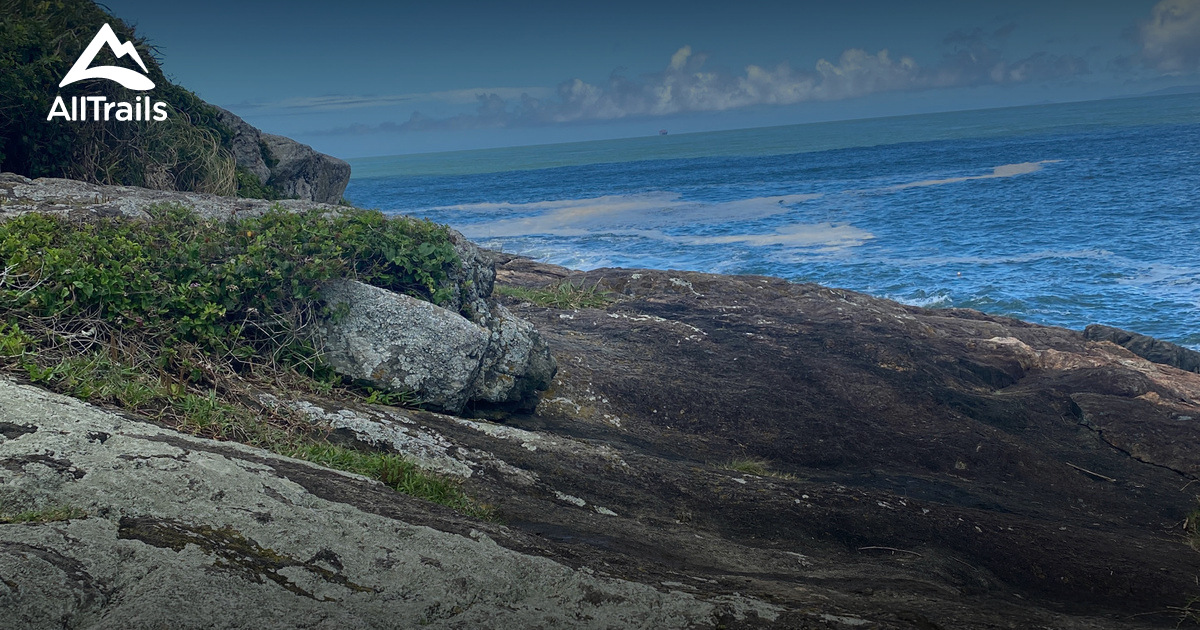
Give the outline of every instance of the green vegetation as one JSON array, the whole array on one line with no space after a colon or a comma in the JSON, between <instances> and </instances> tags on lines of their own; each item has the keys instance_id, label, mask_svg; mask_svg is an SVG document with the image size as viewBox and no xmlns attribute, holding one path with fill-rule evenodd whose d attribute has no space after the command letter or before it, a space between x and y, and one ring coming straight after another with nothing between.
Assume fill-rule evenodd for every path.
<instances>
[{"instance_id":1,"label":"green vegetation","mask_svg":"<svg viewBox=\"0 0 1200 630\"><path fill-rule=\"evenodd\" d=\"M260 182L257 176L244 167L238 166L235 174L237 185L237 196L245 198L254 198L272 200L277 200L283 197L274 187Z\"/></svg>"},{"instance_id":2,"label":"green vegetation","mask_svg":"<svg viewBox=\"0 0 1200 630\"><path fill-rule=\"evenodd\" d=\"M550 287L536 289L510 285L496 285L495 293L539 306L560 309L603 308L614 301L609 291L601 289L598 282L589 286L581 282L577 285L569 280Z\"/></svg>"},{"instance_id":3,"label":"green vegetation","mask_svg":"<svg viewBox=\"0 0 1200 630\"><path fill-rule=\"evenodd\" d=\"M0 524L41 523L63 521L88 517L87 513L81 509L64 506L56 506L38 510L26 511L11 515L0 514Z\"/></svg>"},{"instance_id":4,"label":"green vegetation","mask_svg":"<svg viewBox=\"0 0 1200 630\"><path fill-rule=\"evenodd\" d=\"M156 50L135 34L135 30L90 0L0 0L0 109L0 169L32 177L63 177L103 184L135 185L158 189L192 191L229 195L272 197L260 186L241 190L231 149L231 131L219 122L217 111L187 90L167 80L155 55ZM148 69L147 76L156 84L151 97L168 105L169 118L165 121L46 121L56 95L69 102L72 96L90 95L105 96L109 102L132 102L141 95L110 81L83 81L60 89L57 85L104 23L110 24L121 41L133 41ZM106 47L97 57L96 64L120 64Z\"/></svg>"},{"instance_id":5,"label":"green vegetation","mask_svg":"<svg viewBox=\"0 0 1200 630\"><path fill-rule=\"evenodd\" d=\"M787 480L792 480L796 479L795 475L773 471L770 467L770 462L764 459L743 458L732 460L722 465L721 468L742 473L763 477L770 477Z\"/></svg>"},{"instance_id":6,"label":"green vegetation","mask_svg":"<svg viewBox=\"0 0 1200 630\"><path fill-rule=\"evenodd\" d=\"M443 226L406 218L388 219L378 212L350 209L331 215L319 212L289 213L276 208L261 216L222 221L205 219L179 205L152 208L151 219L102 218L84 221L31 213L0 223L0 368L54 390L86 400L117 405L195 435L246 443L322 464L372 476L395 488L478 515L488 513L465 496L455 482L423 473L395 455L360 451L328 443L326 430L290 412L259 402L265 392L286 400L291 393L316 392L383 404L412 403L403 395L349 388L323 364L310 328L324 312L317 296L323 281L347 276L444 304L451 296L449 274L460 264Z\"/></svg>"}]
</instances>

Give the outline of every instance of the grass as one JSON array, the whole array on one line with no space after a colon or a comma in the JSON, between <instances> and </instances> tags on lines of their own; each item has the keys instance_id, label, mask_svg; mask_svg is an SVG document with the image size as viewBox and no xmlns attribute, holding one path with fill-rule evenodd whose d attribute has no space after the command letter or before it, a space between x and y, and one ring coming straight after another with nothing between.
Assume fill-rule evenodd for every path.
<instances>
[{"instance_id":1,"label":"grass","mask_svg":"<svg viewBox=\"0 0 1200 630\"><path fill-rule=\"evenodd\" d=\"M722 469L763 477L769 477L787 480L793 480L797 477L789 473L783 473L771 470L769 461L764 459L744 458L738 458L721 465Z\"/></svg>"},{"instance_id":2,"label":"grass","mask_svg":"<svg viewBox=\"0 0 1200 630\"><path fill-rule=\"evenodd\" d=\"M359 388L344 381L323 364L311 329L318 317L337 315L322 308L318 293L324 280L348 276L439 303L449 300L457 289L448 279L459 263L444 227L351 208L332 216L321 212L289 213L276 209L263 216L227 221L204 220L185 207L169 206L152 209L151 221L117 218L80 221L31 213L0 223L0 370L88 402L111 404L196 436L235 441L377 479L395 489L487 519L492 512L469 498L456 480L425 472L395 454L361 451L328 442L328 427L314 425L298 414L258 404L260 393L287 400L314 393L328 398L379 404L410 404L412 395Z\"/></svg>"},{"instance_id":3,"label":"grass","mask_svg":"<svg viewBox=\"0 0 1200 630\"><path fill-rule=\"evenodd\" d=\"M577 284L567 281L554 286L545 288L532 288L510 285L496 285L495 293L521 301L531 303L537 306L562 309L603 308L614 301L609 291L601 289L598 282L589 286L581 282Z\"/></svg>"},{"instance_id":4,"label":"grass","mask_svg":"<svg viewBox=\"0 0 1200 630\"><path fill-rule=\"evenodd\" d=\"M324 436L327 431L298 417L267 408L254 408L244 402L227 400L214 389L199 393L171 384L159 382L146 373L115 361L99 353L65 360L49 368L42 368L30 362L24 365L33 382L84 400L115 404L125 409L148 415L180 431L203 437L240 442L327 467L359 474L376 479L397 491L451 507L471 516L488 519L493 517L491 508L473 501L463 490L457 480L423 471L413 463L395 454L357 450L328 442Z\"/></svg>"},{"instance_id":5,"label":"grass","mask_svg":"<svg viewBox=\"0 0 1200 630\"><path fill-rule=\"evenodd\" d=\"M65 506L56 506L37 510L27 511L7 516L0 513L0 524L43 523L62 521L88 517L87 513L81 509Z\"/></svg>"}]
</instances>

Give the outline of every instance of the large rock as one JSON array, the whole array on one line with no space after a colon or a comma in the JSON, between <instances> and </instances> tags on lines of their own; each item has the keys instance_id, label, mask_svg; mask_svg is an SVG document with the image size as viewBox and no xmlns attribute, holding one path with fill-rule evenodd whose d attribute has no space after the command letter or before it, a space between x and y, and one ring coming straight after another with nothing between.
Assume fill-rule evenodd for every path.
<instances>
[{"instance_id":1,"label":"large rock","mask_svg":"<svg viewBox=\"0 0 1200 630\"><path fill-rule=\"evenodd\" d=\"M426 407L457 413L470 403L489 403L529 410L537 406L539 392L549 386L557 367L547 345L531 324L512 315L502 304L485 304L487 316L477 318L489 325L488 329L446 308L352 280L329 282L322 295L329 307L346 310L344 315L334 315L319 324L318 333L323 342L326 361L339 373L388 391L414 393Z\"/></svg>"},{"instance_id":2,"label":"large rock","mask_svg":"<svg viewBox=\"0 0 1200 630\"><path fill-rule=\"evenodd\" d=\"M262 132L231 112L214 106L218 111L220 119L233 133L233 149L236 163L252 172L261 183L272 186L285 197L334 204L340 201L347 185L351 171L350 165L344 161L318 152L289 138Z\"/></svg>"},{"instance_id":3,"label":"large rock","mask_svg":"<svg viewBox=\"0 0 1200 630\"><path fill-rule=\"evenodd\" d=\"M539 392L548 388L557 370L557 366L548 346L532 324L515 316L504 305L492 304L489 310L490 316L489 343L482 361L482 371L470 398L476 401L499 404L513 403L517 408L529 410L537 406Z\"/></svg>"},{"instance_id":4,"label":"large rock","mask_svg":"<svg viewBox=\"0 0 1200 630\"><path fill-rule=\"evenodd\" d=\"M777 608L745 597L705 597L597 575L591 568L567 566L554 548L530 536L493 524L470 520L437 506L393 492L378 483L241 445L194 438L95 408L84 403L0 378L0 514L70 507L75 519L0 526L0 628L30 630L57 628L492 628L662 628L713 627L726 617L770 620Z\"/></svg>"},{"instance_id":5,"label":"large rock","mask_svg":"<svg viewBox=\"0 0 1200 630\"><path fill-rule=\"evenodd\" d=\"M274 186L283 196L327 203L336 203L340 201L348 183L351 171L350 165L344 161L316 151L309 146L282 136L264 133L261 137L274 161L268 185Z\"/></svg>"},{"instance_id":6,"label":"large rock","mask_svg":"<svg viewBox=\"0 0 1200 630\"><path fill-rule=\"evenodd\" d=\"M149 218L147 210L156 205L174 203L190 207L203 217L221 219L260 215L277 205L287 210L298 212L315 209L337 212L341 210L340 206L292 199L274 201L185 192L163 191L137 187L97 185L75 180L56 178L42 178L32 179L12 173L0 173L0 219L31 212L87 217L122 215L134 218Z\"/></svg>"},{"instance_id":7,"label":"large rock","mask_svg":"<svg viewBox=\"0 0 1200 630\"><path fill-rule=\"evenodd\" d=\"M328 319L319 325L319 333L323 341L326 361L341 374L389 391L414 392L423 403L435 408L453 411L462 410L476 386L481 369L481 363L489 344L489 332L456 313L430 303L355 281L346 280L331 282L323 291L323 299L333 309L345 308L345 314Z\"/></svg>"},{"instance_id":8,"label":"large rock","mask_svg":"<svg viewBox=\"0 0 1200 630\"><path fill-rule=\"evenodd\" d=\"M1105 325L1094 324L1086 327L1084 333L1087 339L1095 341L1109 341L1125 348L1141 357L1154 362L1193 372L1200 373L1200 352L1148 336Z\"/></svg>"},{"instance_id":9,"label":"large rock","mask_svg":"<svg viewBox=\"0 0 1200 630\"><path fill-rule=\"evenodd\" d=\"M233 153L237 165L245 168L255 175L260 184L266 184L271 176L271 170L266 161L264 153L265 146L260 140L261 132L256 128L248 124L244 120L225 109L213 105L218 112L220 121L233 132L232 145Z\"/></svg>"}]
</instances>

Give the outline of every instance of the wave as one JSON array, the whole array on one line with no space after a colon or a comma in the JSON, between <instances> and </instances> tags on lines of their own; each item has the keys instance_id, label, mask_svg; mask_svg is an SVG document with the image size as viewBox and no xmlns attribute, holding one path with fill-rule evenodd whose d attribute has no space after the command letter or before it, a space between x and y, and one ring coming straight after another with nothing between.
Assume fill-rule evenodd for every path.
<instances>
[{"instance_id":1,"label":"wave","mask_svg":"<svg viewBox=\"0 0 1200 630\"><path fill-rule=\"evenodd\" d=\"M885 295L886 298L902 304L924 308L937 308L952 305L953 301L952 297L948 294L935 294L922 297L915 296L911 297L892 295Z\"/></svg>"},{"instance_id":2,"label":"wave","mask_svg":"<svg viewBox=\"0 0 1200 630\"><path fill-rule=\"evenodd\" d=\"M875 237L871 232L849 225L830 223L792 224L767 232L738 230L744 223L790 212L795 205L820 198L821 194L793 194L717 202L687 201L676 193L656 192L636 195L608 196L584 199L511 203L480 203L432 208L427 210L475 215L483 220L458 223L458 227L468 238L484 240L537 236L573 238L602 235L645 238L685 245L713 245L734 244L834 249L857 246ZM672 228L686 228L687 234L673 233Z\"/></svg>"},{"instance_id":3,"label":"wave","mask_svg":"<svg viewBox=\"0 0 1200 630\"><path fill-rule=\"evenodd\" d=\"M888 191L900 190L917 187L924 187L951 184L974 180L1005 178L1033 173L1042 170L1044 164L1061 162L1061 160L1043 160L1036 162L1027 162L1002 165L994 167L991 173L981 175L925 180L886 187L881 190Z\"/></svg>"}]
</instances>

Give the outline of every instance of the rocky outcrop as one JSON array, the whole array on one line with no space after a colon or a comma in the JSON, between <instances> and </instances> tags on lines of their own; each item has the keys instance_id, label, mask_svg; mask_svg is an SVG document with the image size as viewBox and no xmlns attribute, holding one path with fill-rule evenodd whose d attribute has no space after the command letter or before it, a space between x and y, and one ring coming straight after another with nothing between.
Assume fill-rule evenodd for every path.
<instances>
[{"instance_id":1,"label":"rocky outcrop","mask_svg":"<svg viewBox=\"0 0 1200 630\"><path fill-rule=\"evenodd\" d=\"M1169 342L1158 340L1152 337L1104 325L1094 324L1085 328L1084 336L1093 341L1109 341L1125 348L1139 356L1153 362L1168 365L1192 372L1200 373L1200 353Z\"/></svg>"},{"instance_id":2,"label":"rocky outcrop","mask_svg":"<svg viewBox=\"0 0 1200 630\"><path fill-rule=\"evenodd\" d=\"M351 173L351 166L344 161L318 152L287 137L264 133L227 110L214 106L218 111L220 119L233 133L233 150L237 165L246 168L257 177L262 184L272 187L284 197L317 202L335 204L341 200Z\"/></svg>"},{"instance_id":3,"label":"rocky outcrop","mask_svg":"<svg viewBox=\"0 0 1200 630\"><path fill-rule=\"evenodd\" d=\"M706 597L598 575L590 568L573 566L552 546L502 526L463 519L439 507L392 492L365 478L334 472L249 447L194 438L97 409L80 402L0 379L0 511L4 515L58 508L67 520L0 525L0 627L34 630L44 628L533 628L537 627L626 628L712 627L724 619L769 620L777 614L775 607L745 596Z\"/></svg>"},{"instance_id":4,"label":"rocky outcrop","mask_svg":"<svg viewBox=\"0 0 1200 630\"><path fill-rule=\"evenodd\" d=\"M548 386L557 368L547 346L531 324L515 317L501 304L485 304L487 316L478 318L488 329L452 311L411 297L350 280L332 282L323 290L323 298L335 313L317 326L325 351L325 360L339 373L386 391L413 393L426 407L458 413L470 402L513 404L519 408L531 409L537 404L538 392Z\"/></svg>"},{"instance_id":5,"label":"rocky outcrop","mask_svg":"<svg viewBox=\"0 0 1200 630\"><path fill-rule=\"evenodd\" d=\"M488 332L456 313L427 302L351 280L333 282L323 290L323 298L336 314L319 325L326 361L339 373L388 391L414 393L424 405L456 412L462 410L475 386L489 339ZM336 312L344 308L344 315Z\"/></svg>"},{"instance_id":6,"label":"rocky outcrop","mask_svg":"<svg viewBox=\"0 0 1200 630\"><path fill-rule=\"evenodd\" d=\"M271 170L267 163L269 155L265 153L266 146L261 141L261 132L234 114L220 107L212 106L218 113L219 120L232 132L232 148L236 165L245 168L256 177L259 183L265 185L271 177Z\"/></svg>"},{"instance_id":7,"label":"rocky outcrop","mask_svg":"<svg viewBox=\"0 0 1200 630\"><path fill-rule=\"evenodd\" d=\"M480 364L480 374L471 393L471 399L478 402L502 405L514 404L520 409L530 410L536 407L539 393L548 388L557 370L557 365L548 346L532 324L515 316L503 305L491 304L488 311L490 320L488 345Z\"/></svg>"},{"instance_id":8,"label":"rocky outcrop","mask_svg":"<svg viewBox=\"0 0 1200 630\"><path fill-rule=\"evenodd\" d=\"M1146 359L1123 347L1081 333L958 309L921 309L838 289L754 276L611 269L583 273L474 249L463 240L452 306L492 341L507 312L535 326L560 367L534 411L509 413L499 422L320 398L259 401L286 408L328 428L330 440L364 450L397 453L458 480L470 496L493 507L501 525L473 520L396 494L367 481L231 444L198 440L11 384L0 384L0 493L15 511L61 505L86 511L87 519L0 527L0 606L26 620L45 614L59 626L180 626L179 584L219 626L238 610L250 625L269 625L252 611L271 610L286 625L510 627L652 626L687 602L696 628L950 629L1049 628L1068 630L1175 628L1194 606L1200 555L1187 543L1200 485L1200 375ZM0 177L0 213L42 207L61 212L140 212L109 189L94 187L83 204L35 193L58 184ZM563 310L502 298L502 311L490 299L492 282L537 288L558 286L565 280L611 293L605 307Z\"/></svg>"},{"instance_id":9,"label":"rocky outcrop","mask_svg":"<svg viewBox=\"0 0 1200 630\"><path fill-rule=\"evenodd\" d=\"M491 299L495 272L493 260L453 229L449 236L461 263L451 271L447 280L450 298L445 308L351 281L331 284L325 299L348 306L348 315L344 320L324 322L322 336L327 345L332 365L343 374L386 390L412 392L432 408L460 413L468 403L527 409L537 406L538 393L548 387L557 365L537 330ZM272 201L88 184L73 180L46 178L32 180L12 173L0 174L0 219L33 211L85 217L117 215L148 219L147 209L157 204L176 203L190 207L203 217L219 219L262 214L276 205L295 211L317 208L334 213L344 210L339 206L294 200Z\"/></svg>"},{"instance_id":10,"label":"rocky outcrop","mask_svg":"<svg viewBox=\"0 0 1200 630\"><path fill-rule=\"evenodd\" d=\"M506 419L507 431L527 431L488 451L554 486L550 491L492 489L484 474L470 478L477 495L493 497L502 518L571 545L581 556L622 557L647 576L685 566L688 577L710 579L784 606L780 627L807 627L793 612L814 605L846 622L832 627L995 628L998 619L1015 627L1093 628L1172 627L1180 617L1160 612L1185 605L1195 592L1200 555L1186 544L1183 523L1196 508L1200 467L1200 375L1145 360L1118 346L1090 341L1081 333L958 309L922 309L847 291L762 277L613 269L579 273L502 255L496 282L542 287L569 281L610 290L614 301L603 309L561 310L508 301L514 313L534 324L552 347L561 370L534 415ZM553 452L546 441L571 442L608 447L613 459Z\"/></svg>"},{"instance_id":11,"label":"rocky outcrop","mask_svg":"<svg viewBox=\"0 0 1200 630\"><path fill-rule=\"evenodd\" d=\"M274 201L240 198L208 194L154 190L139 187L98 185L70 179L52 178L31 179L12 173L0 173L0 219L28 212L38 212L85 217L120 215L139 218L148 218L147 209L157 204L174 203L190 207L205 218L221 218L260 215L276 204L287 210L301 211L316 208L336 212L339 206L292 199Z\"/></svg>"}]
</instances>

